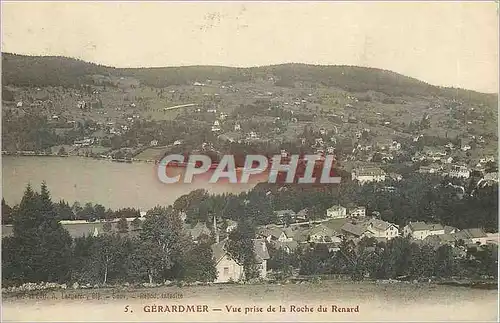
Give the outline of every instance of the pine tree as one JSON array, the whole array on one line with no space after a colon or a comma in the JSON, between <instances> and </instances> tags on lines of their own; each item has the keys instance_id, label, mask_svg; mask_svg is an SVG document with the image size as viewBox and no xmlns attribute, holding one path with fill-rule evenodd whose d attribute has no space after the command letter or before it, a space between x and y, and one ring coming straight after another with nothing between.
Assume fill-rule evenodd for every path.
<instances>
[{"instance_id":1,"label":"pine tree","mask_svg":"<svg viewBox=\"0 0 500 323\"><path fill-rule=\"evenodd\" d=\"M50 197L50 194L45 183L42 183L40 195L34 192L28 184L15 218L13 231L16 242L19 246L17 250L18 256L15 264L21 273L20 279L25 282L33 282L48 281L52 282L68 280L70 272L70 266L71 248L72 240L69 234L57 220L57 215Z\"/></svg>"},{"instance_id":2,"label":"pine tree","mask_svg":"<svg viewBox=\"0 0 500 323\"><path fill-rule=\"evenodd\" d=\"M2 225L9 224L11 224L12 220L12 208L5 202L4 198L2 198L1 213L2 221Z\"/></svg>"}]
</instances>

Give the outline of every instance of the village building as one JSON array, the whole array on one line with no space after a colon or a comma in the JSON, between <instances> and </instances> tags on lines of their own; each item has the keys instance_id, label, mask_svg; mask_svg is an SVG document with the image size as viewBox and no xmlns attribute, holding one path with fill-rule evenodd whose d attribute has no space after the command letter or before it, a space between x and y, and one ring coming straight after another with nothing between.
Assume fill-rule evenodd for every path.
<instances>
[{"instance_id":1,"label":"village building","mask_svg":"<svg viewBox=\"0 0 500 323\"><path fill-rule=\"evenodd\" d=\"M349 216L352 217L365 217L366 215L366 207L356 207L349 210Z\"/></svg>"},{"instance_id":2,"label":"village building","mask_svg":"<svg viewBox=\"0 0 500 323\"><path fill-rule=\"evenodd\" d=\"M468 240L475 244L483 245L486 244L489 239L488 235L487 235L483 229L479 228L468 228L470 229L465 229L455 233L454 234L455 237L466 241Z\"/></svg>"},{"instance_id":3,"label":"village building","mask_svg":"<svg viewBox=\"0 0 500 323\"><path fill-rule=\"evenodd\" d=\"M352 175L352 179L353 181L357 181L361 184L367 183L370 182L374 182L385 181L386 177L386 173L381 169L377 167L367 167L365 168L358 168L353 170L351 174Z\"/></svg>"},{"instance_id":4,"label":"village building","mask_svg":"<svg viewBox=\"0 0 500 323\"><path fill-rule=\"evenodd\" d=\"M299 244L297 241L292 240L292 241L283 242L279 241L274 242L274 244L273 244L277 249L281 249L282 250L289 254L293 252L298 248Z\"/></svg>"},{"instance_id":5,"label":"village building","mask_svg":"<svg viewBox=\"0 0 500 323\"><path fill-rule=\"evenodd\" d=\"M447 153L444 149L426 146L423 148L423 152L426 157L427 160L435 162L435 161L442 160L440 159L447 156Z\"/></svg>"},{"instance_id":6,"label":"village building","mask_svg":"<svg viewBox=\"0 0 500 323\"><path fill-rule=\"evenodd\" d=\"M341 231L344 237L348 238L349 239L360 239L364 237L372 237L373 235L366 227L360 224L355 224L348 222L341 227Z\"/></svg>"},{"instance_id":7,"label":"village building","mask_svg":"<svg viewBox=\"0 0 500 323\"><path fill-rule=\"evenodd\" d=\"M449 173L450 178L451 177L460 178L469 178L470 176L470 171L466 166L460 165L453 165Z\"/></svg>"},{"instance_id":8,"label":"village building","mask_svg":"<svg viewBox=\"0 0 500 323\"><path fill-rule=\"evenodd\" d=\"M216 264L217 276L215 283L226 283L232 281L236 282L244 279L244 271L243 264L238 263L227 251L227 244L228 240L223 240L223 241L216 243L211 246L215 261ZM255 255L255 263L258 267L259 277L263 279L267 279L267 260L270 258L265 240L255 239L253 241L253 248Z\"/></svg>"},{"instance_id":9,"label":"village building","mask_svg":"<svg viewBox=\"0 0 500 323\"><path fill-rule=\"evenodd\" d=\"M277 241L282 242L289 242L293 240L293 234L291 230L292 229L287 228L285 229L276 225L267 225L269 226L262 227L258 230L257 235L262 238L269 242Z\"/></svg>"},{"instance_id":10,"label":"village building","mask_svg":"<svg viewBox=\"0 0 500 323\"><path fill-rule=\"evenodd\" d=\"M408 236L416 240L424 240L427 236L434 235L438 235L445 234L445 228L440 224L430 223L432 224L426 224L428 223L417 221L419 222L411 222L406 225L403 229L403 235Z\"/></svg>"},{"instance_id":11,"label":"village building","mask_svg":"<svg viewBox=\"0 0 500 323\"><path fill-rule=\"evenodd\" d=\"M420 167L418 171L419 173L424 174L435 174L441 171L443 167L437 164L430 164L432 165L420 166Z\"/></svg>"},{"instance_id":12,"label":"village building","mask_svg":"<svg viewBox=\"0 0 500 323\"><path fill-rule=\"evenodd\" d=\"M389 178L390 178L395 181L400 181L404 178L403 177L401 174L395 173L390 173L388 174Z\"/></svg>"},{"instance_id":13,"label":"village building","mask_svg":"<svg viewBox=\"0 0 500 323\"><path fill-rule=\"evenodd\" d=\"M329 218L346 218L347 216L347 209L344 207L339 205L335 205L326 210L326 216Z\"/></svg>"},{"instance_id":14,"label":"village building","mask_svg":"<svg viewBox=\"0 0 500 323\"><path fill-rule=\"evenodd\" d=\"M308 240L309 242L318 243L331 243L333 242L338 243L342 242L339 236L341 235L334 230L333 230L322 224L320 224L310 229L308 232L309 239Z\"/></svg>"},{"instance_id":15,"label":"village building","mask_svg":"<svg viewBox=\"0 0 500 323\"><path fill-rule=\"evenodd\" d=\"M306 221L308 217L310 210L307 208L305 208L296 213L296 217L297 221Z\"/></svg>"},{"instance_id":16,"label":"village building","mask_svg":"<svg viewBox=\"0 0 500 323\"><path fill-rule=\"evenodd\" d=\"M187 230L195 242L199 240L203 235L209 236L210 237L212 233L212 231L207 227L206 223L203 223L199 222L192 228Z\"/></svg>"},{"instance_id":17,"label":"village building","mask_svg":"<svg viewBox=\"0 0 500 323\"><path fill-rule=\"evenodd\" d=\"M365 225L366 229L372 233L374 238L383 238L389 240L399 236L399 228L394 224L384 221L377 219L370 219Z\"/></svg>"},{"instance_id":18,"label":"village building","mask_svg":"<svg viewBox=\"0 0 500 323\"><path fill-rule=\"evenodd\" d=\"M231 220L227 220L226 234L227 233L229 233L233 231L237 228L238 224L236 221Z\"/></svg>"},{"instance_id":19,"label":"village building","mask_svg":"<svg viewBox=\"0 0 500 323\"><path fill-rule=\"evenodd\" d=\"M278 218L279 221L284 221L288 218L289 220L294 221L296 217L296 213L292 210L277 210L279 211L274 211L274 215Z\"/></svg>"}]
</instances>

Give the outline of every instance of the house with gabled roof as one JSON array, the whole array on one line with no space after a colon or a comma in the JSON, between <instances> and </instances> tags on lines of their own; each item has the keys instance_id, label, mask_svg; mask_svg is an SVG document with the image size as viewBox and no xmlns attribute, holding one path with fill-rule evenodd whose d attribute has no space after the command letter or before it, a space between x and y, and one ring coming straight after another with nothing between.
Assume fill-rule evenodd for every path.
<instances>
[{"instance_id":1,"label":"house with gabled roof","mask_svg":"<svg viewBox=\"0 0 500 323\"><path fill-rule=\"evenodd\" d=\"M395 224L378 219L372 219L364 223L366 229L372 233L373 237L380 238L384 238L388 240L399 236L399 228Z\"/></svg>"},{"instance_id":2,"label":"house with gabled roof","mask_svg":"<svg viewBox=\"0 0 500 323\"><path fill-rule=\"evenodd\" d=\"M343 235L343 236L349 239L360 239L364 237L372 237L373 235L374 234L370 231L364 226L360 224L356 224L348 222L347 222L342 226L341 231Z\"/></svg>"},{"instance_id":3,"label":"house with gabled roof","mask_svg":"<svg viewBox=\"0 0 500 323\"><path fill-rule=\"evenodd\" d=\"M277 241L284 242L292 241L293 239L293 234L291 229L287 228L285 229L281 227L274 225L270 225L260 228L256 234L262 238L263 238L269 242Z\"/></svg>"},{"instance_id":4,"label":"house with gabled roof","mask_svg":"<svg viewBox=\"0 0 500 323\"><path fill-rule=\"evenodd\" d=\"M292 241L284 242L276 241L275 243L274 241L274 246L278 249L284 250L287 253L291 253L297 249L299 245L300 244L296 241Z\"/></svg>"},{"instance_id":5,"label":"house with gabled roof","mask_svg":"<svg viewBox=\"0 0 500 323\"><path fill-rule=\"evenodd\" d=\"M471 240L474 243L483 245L484 243L485 245L488 239L488 236L483 229L479 228L470 228L468 229L464 229L455 234L458 235L462 235L467 239Z\"/></svg>"},{"instance_id":6,"label":"house with gabled roof","mask_svg":"<svg viewBox=\"0 0 500 323\"><path fill-rule=\"evenodd\" d=\"M207 226L206 223L204 223L198 222L193 228L189 229L188 230L188 231L193 239L195 241L196 241L203 235L211 236L212 232Z\"/></svg>"},{"instance_id":7,"label":"house with gabled roof","mask_svg":"<svg viewBox=\"0 0 500 323\"><path fill-rule=\"evenodd\" d=\"M214 244L211 247L216 264L217 276L215 283L223 283L233 281L235 282L244 279L244 273L243 264L240 264L233 256L228 253L227 248L228 239ZM253 242L254 245L255 263L258 267L259 274L260 278L267 278L267 261L270 257L268 251L267 246L265 241L261 239L254 239Z\"/></svg>"},{"instance_id":8,"label":"house with gabled roof","mask_svg":"<svg viewBox=\"0 0 500 323\"><path fill-rule=\"evenodd\" d=\"M326 214L328 218L346 218L347 216L347 209L344 207L339 205L335 205L326 210Z\"/></svg>"},{"instance_id":9,"label":"house with gabled roof","mask_svg":"<svg viewBox=\"0 0 500 323\"><path fill-rule=\"evenodd\" d=\"M308 230L309 242L320 243L342 242L341 241L339 237L339 233L322 224L320 224Z\"/></svg>"},{"instance_id":10,"label":"house with gabled roof","mask_svg":"<svg viewBox=\"0 0 500 323\"><path fill-rule=\"evenodd\" d=\"M403 235L412 237L413 239L420 240L424 240L427 236L434 235L438 235L445 234L445 228L441 224L433 223L428 224L424 222L419 221L415 222L411 222L406 225L403 229Z\"/></svg>"},{"instance_id":11,"label":"house with gabled roof","mask_svg":"<svg viewBox=\"0 0 500 323\"><path fill-rule=\"evenodd\" d=\"M354 169L351 173L352 179L353 181L357 181L360 184L362 184L370 182L376 182L385 181L386 177L386 173L381 168L377 167L361 167L363 168L358 168Z\"/></svg>"}]
</instances>

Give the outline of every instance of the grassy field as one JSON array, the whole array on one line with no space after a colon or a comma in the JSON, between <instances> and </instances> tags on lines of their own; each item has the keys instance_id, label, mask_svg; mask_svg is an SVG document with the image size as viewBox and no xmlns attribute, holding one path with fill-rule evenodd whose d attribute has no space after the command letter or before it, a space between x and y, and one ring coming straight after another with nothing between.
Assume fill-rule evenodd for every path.
<instances>
[{"instance_id":1,"label":"grassy field","mask_svg":"<svg viewBox=\"0 0 500 323\"><path fill-rule=\"evenodd\" d=\"M146 149L136 156L134 158L142 161L151 160L156 160L163 156L165 152L165 148L148 148Z\"/></svg>"},{"instance_id":2,"label":"grassy field","mask_svg":"<svg viewBox=\"0 0 500 323\"><path fill-rule=\"evenodd\" d=\"M459 287L440 286L429 284L401 284L359 283L335 281L325 281L318 284L262 285L222 285L181 287L165 287L152 289L106 290L70 290L48 294L45 299L24 297L20 299L4 294L3 309L3 319L8 320L39 320L89 321L93 320L156 321L166 320L173 321L306 321L364 321L368 320L389 321L435 321L439 320L484 321L495 321L497 313L496 301L497 295L496 291L475 290ZM159 313L145 312L143 307L151 305L208 305L208 313ZM360 312L344 313L332 312L332 306L358 308ZM303 312L293 311L292 305L297 308L306 306L313 311ZM229 312L225 306L241 307L242 312ZM327 309L326 313L317 310L320 305ZM268 312L267 308L277 308L277 312ZM252 311L262 307L263 313ZM280 305L286 312L278 312Z\"/></svg>"}]
</instances>

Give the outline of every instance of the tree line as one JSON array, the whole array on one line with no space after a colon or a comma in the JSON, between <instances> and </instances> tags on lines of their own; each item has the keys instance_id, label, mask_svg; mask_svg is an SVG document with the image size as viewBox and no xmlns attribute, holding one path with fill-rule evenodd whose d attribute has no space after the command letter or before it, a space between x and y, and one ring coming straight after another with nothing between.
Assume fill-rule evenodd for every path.
<instances>
[{"instance_id":1,"label":"tree line","mask_svg":"<svg viewBox=\"0 0 500 323\"><path fill-rule=\"evenodd\" d=\"M28 186L13 218L13 235L2 239L2 281L4 285L17 285L29 282L55 282L64 283L73 282L103 285L124 282L162 282L166 280L213 281L217 275L210 245L210 238L195 244L190 236L185 232L181 218L172 208L156 207L148 211L141 230L135 235L112 232L101 234L96 237L89 235L73 239L59 221L55 205L52 201L46 185L42 184L40 193L35 192Z\"/></svg>"},{"instance_id":2,"label":"tree line","mask_svg":"<svg viewBox=\"0 0 500 323\"><path fill-rule=\"evenodd\" d=\"M342 174L342 181L340 185L277 185L262 183L257 185L253 190L236 195L232 194L210 195L206 190L196 190L177 199L172 208L186 213L188 223L207 222L213 214L227 220L239 221L243 218L250 219L258 225L264 225L278 221L272 211L292 209L295 213L305 209L307 220L315 220L325 217L327 208L339 204L345 207L366 206L368 215L379 215L381 219L403 227L410 221L418 221L435 222L461 229L478 227L490 232L498 232L498 185L490 186L477 190L471 196L479 177L473 177L468 180L445 178L438 175L411 173L402 182L389 179L383 182L360 185L350 180L347 174ZM463 186L465 194L455 187L447 184Z\"/></svg>"},{"instance_id":3,"label":"tree line","mask_svg":"<svg viewBox=\"0 0 500 323\"><path fill-rule=\"evenodd\" d=\"M140 217L140 211L139 209L127 207L116 210L106 209L102 204L93 204L89 202L82 205L78 202L74 202L71 206L67 201L61 200L53 204L55 215L58 221L65 220L82 220L90 222L101 220L112 221L110 220L125 218L136 218ZM8 225L13 224L13 220L19 211L20 205L9 206L2 198L2 225Z\"/></svg>"},{"instance_id":4,"label":"tree line","mask_svg":"<svg viewBox=\"0 0 500 323\"><path fill-rule=\"evenodd\" d=\"M354 280L371 279L400 279L417 280L437 277L442 278L458 277L478 279L485 276L492 277L497 277L498 260L498 250L497 246L488 245L479 247L465 247L462 240L454 246L444 245L437 247L419 244L407 238L398 237L387 242L379 242L374 238L365 237L356 246L352 241L343 240L337 250L331 252L325 244L316 244L312 248L300 249L290 253L286 252L282 249L269 248L271 256L267 268L274 270L277 278L286 279L295 271L303 275L340 275L348 277Z\"/></svg>"},{"instance_id":5,"label":"tree line","mask_svg":"<svg viewBox=\"0 0 500 323\"><path fill-rule=\"evenodd\" d=\"M217 276L211 245L215 240L214 235L198 237L197 243L186 233L180 213L185 212L189 223L204 221L210 223L211 217L217 216L238 221L238 227L228 235L227 252L244 267L245 279L257 278L258 273L254 260L253 242L258 224L267 224L273 209L285 208L297 210L305 206L312 206L311 216L321 208L332 205L332 192L321 190L315 192L295 191L291 188L269 192L261 187L240 195L222 195L212 196L202 190L194 191L177 199L173 205L168 207L154 207L148 211L142 224L134 225L135 229L129 232L126 221L123 217L117 231L107 229L105 233L95 237L90 235L73 239L59 221L57 203L53 203L46 186L43 182L40 193L35 192L28 186L12 217L13 225L13 236L2 238L2 277L4 285L16 285L28 282L74 282L102 285L127 282L131 283L175 281L213 281ZM414 243L407 239L397 238L386 243L366 238L356 245L352 241L344 240L337 250L329 250L325 244L307 244L291 253L268 244L271 257L268 267L284 279L296 271L304 275L335 274L347 275L354 279L372 278L383 279L405 276L411 277L492 276L496 273L497 253L491 246L468 249L460 242L453 248L446 246L435 248ZM493 195L486 194L465 211L457 215L453 213L447 221L453 222L458 217L466 216L461 221L468 226L481 226L481 212L488 214L493 211L491 201ZM339 200L344 201L355 191L360 192L359 201L377 192L379 202L394 206L398 205L376 190L378 186L376 184L339 189ZM413 191L407 191L405 196L418 196L433 199L437 199L426 191L416 194L423 188L416 183L412 183ZM421 216L420 220L427 219L424 214L434 214L446 221L445 216L428 207L415 214ZM380 212L383 219L395 215L392 210ZM302 204L312 198L311 204ZM411 213L404 216L411 217L416 215ZM451 196L444 194L443 200ZM368 202L369 209L374 206Z\"/></svg>"}]
</instances>

